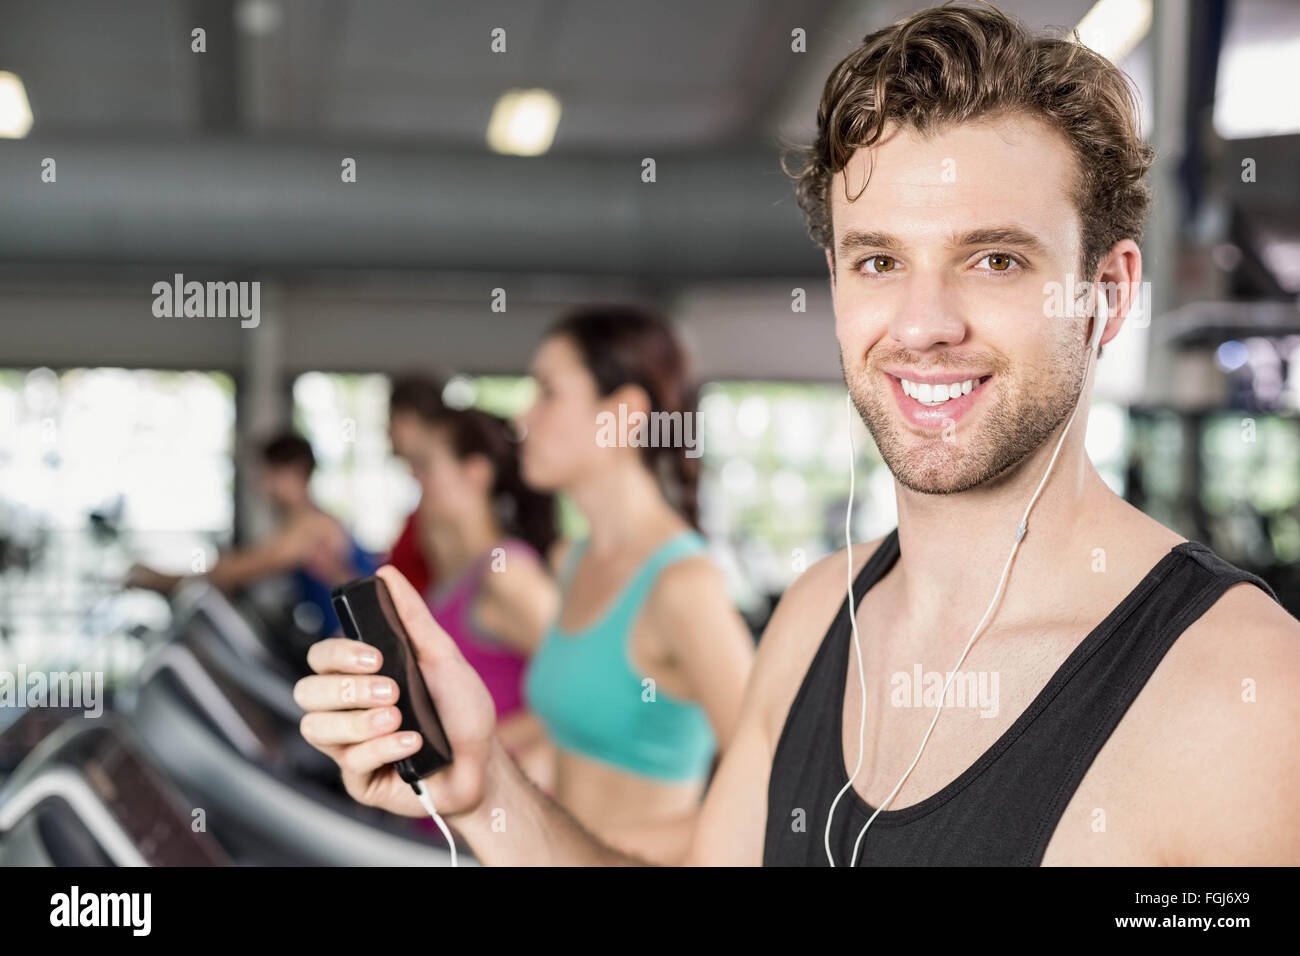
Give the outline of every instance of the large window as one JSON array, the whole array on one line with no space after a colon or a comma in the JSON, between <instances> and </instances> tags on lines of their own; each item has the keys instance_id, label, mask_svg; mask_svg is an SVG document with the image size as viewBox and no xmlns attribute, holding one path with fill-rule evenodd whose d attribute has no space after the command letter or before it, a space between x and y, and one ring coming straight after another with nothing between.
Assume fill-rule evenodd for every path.
<instances>
[{"instance_id":1,"label":"large window","mask_svg":"<svg viewBox=\"0 0 1300 956\"><path fill-rule=\"evenodd\" d=\"M418 500L419 488L401 461L391 455L387 430L389 378L380 374L346 374L313 372L298 376L293 385L295 427L311 442L318 464L313 480L313 494L320 505L350 528L361 545L377 555L386 553L399 533L403 522Z\"/></svg>"},{"instance_id":2,"label":"large window","mask_svg":"<svg viewBox=\"0 0 1300 956\"><path fill-rule=\"evenodd\" d=\"M234 382L222 373L92 368L63 370L0 370L0 578L0 658L31 667L63 666L105 670L110 680L132 669L141 647L124 634L131 624L165 625L168 613L162 598L138 592L122 595L118 585L128 565L136 560L165 567L187 566L201 553L209 563L219 547L230 543L233 521Z\"/></svg>"},{"instance_id":3,"label":"large window","mask_svg":"<svg viewBox=\"0 0 1300 956\"><path fill-rule=\"evenodd\" d=\"M1223 411L1207 417L1202 426L1200 451L1201 501L1211 539L1208 543L1226 559L1257 569L1300 562L1300 419L1288 416Z\"/></svg>"},{"instance_id":4,"label":"large window","mask_svg":"<svg viewBox=\"0 0 1300 956\"><path fill-rule=\"evenodd\" d=\"M733 590L741 606L750 611L764 599L782 592L807 566L844 544L845 516L849 492L849 429L856 449L853 534L855 541L878 536L893 528L895 509L893 481L855 410L850 416L841 385L764 382L724 382L708 384L702 391L700 405L703 429L703 464L701 486L701 522L707 536L726 547Z\"/></svg>"}]
</instances>

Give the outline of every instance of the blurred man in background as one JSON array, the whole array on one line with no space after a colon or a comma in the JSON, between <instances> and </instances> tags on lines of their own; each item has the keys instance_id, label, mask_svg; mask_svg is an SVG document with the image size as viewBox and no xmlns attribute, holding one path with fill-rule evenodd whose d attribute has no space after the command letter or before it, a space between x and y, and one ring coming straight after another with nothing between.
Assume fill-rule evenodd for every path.
<instances>
[{"instance_id":1,"label":"blurred man in background","mask_svg":"<svg viewBox=\"0 0 1300 956\"><path fill-rule=\"evenodd\" d=\"M330 589L348 580L373 573L378 565L340 522L317 505L311 496L310 483L316 460L309 442L288 430L265 441L259 449L261 489L276 514L278 529L263 542L222 555L215 566L203 576L222 591L232 592L261 579L288 573L293 578L295 619L302 629L326 637L339 633L339 624L330 602ZM126 587L143 587L169 595L186 576L163 573L137 563L127 572Z\"/></svg>"}]
</instances>

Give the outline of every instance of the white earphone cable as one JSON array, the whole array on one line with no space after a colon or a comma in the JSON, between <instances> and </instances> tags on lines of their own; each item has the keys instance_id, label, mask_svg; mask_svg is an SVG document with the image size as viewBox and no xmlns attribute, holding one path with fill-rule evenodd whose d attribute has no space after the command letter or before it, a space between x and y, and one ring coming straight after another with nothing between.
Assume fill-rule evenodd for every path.
<instances>
[{"instance_id":1,"label":"white earphone cable","mask_svg":"<svg viewBox=\"0 0 1300 956\"><path fill-rule=\"evenodd\" d=\"M835 866L830 844L831 823L836 806L843 795L852 785L861 769L864 753L865 719L865 683L862 656L859 640L856 607L853 594L853 559L851 521L855 483L856 448L853 438L853 409L851 393L846 393L846 407L848 414L849 462L850 486L845 521L848 609L860 685L863 689L863 706L860 714L858 759L852 775L836 796L830 807L824 838L825 851L831 866ZM836 740L837 753L842 743Z\"/></svg>"},{"instance_id":2,"label":"white earphone cable","mask_svg":"<svg viewBox=\"0 0 1300 956\"><path fill-rule=\"evenodd\" d=\"M439 828L447 842L450 851L452 867L458 867L456 844L448 827L438 812L422 779L413 786L423 807Z\"/></svg>"}]
</instances>

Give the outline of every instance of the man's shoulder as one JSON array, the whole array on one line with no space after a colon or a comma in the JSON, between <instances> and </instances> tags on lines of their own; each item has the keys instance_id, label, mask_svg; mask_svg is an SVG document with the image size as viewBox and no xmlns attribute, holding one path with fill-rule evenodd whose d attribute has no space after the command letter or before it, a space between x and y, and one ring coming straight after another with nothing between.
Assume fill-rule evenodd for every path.
<instances>
[{"instance_id":1,"label":"man's shoulder","mask_svg":"<svg viewBox=\"0 0 1300 956\"><path fill-rule=\"evenodd\" d=\"M1211 606L1184 630L1152 676L1152 711L1160 715L1151 745L1160 800L1180 829L1169 852L1172 861L1191 865L1300 863L1300 811L1293 796L1300 784L1300 622L1255 584L1243 581L1230 585Z\"/></svg>"},{"instance_id":2,"label":"man's shoulder","mask_svg":"<svg viewBox=\"0 0 1300 956\"><path fill-rule=\"evenodd\" d=\"M1288 696L1300 699L1293 691L1300 686L1300 622L1260 587L1249 581L1240 581L1229 585L1210 607L1186 628L1169 653L1171 670L1179 683L1194 691L1230 722L1249 712L1235 704L1250 702L1251 693L1262 685L1283 682ZM1231 694L1217 693L1230 688Z\"/></svg>"},{"instance_id":3,"label":"man's shoulder","mask_svg":"<svg viewBox=\"0 0 1300 956\"><path fill-rule=\"evenodd\" d=\"M773 614L760 645L767 644L775 655L787 653L796 645L812 637L819 644L848 594L849 580L855 581L870 558L877 552L888 536L884 536L875 540L840 549L818 560L801 573L784 593Z\"/></svg>"},{"instance_id":4,"label":"man's shoulder","mask_svg":"<svg viewBox=\"0 0 1300 956\"><path fill-rule=\"evenodd\" d=\"M767 727L774 744L790 706L816 653L847 596L848 582L856 579L867 562L885 540L886 536L866 543L857 543L827 555L804 570L783 594L759 642L751 681L761 698Z\"/></svg>"}]
</instances>

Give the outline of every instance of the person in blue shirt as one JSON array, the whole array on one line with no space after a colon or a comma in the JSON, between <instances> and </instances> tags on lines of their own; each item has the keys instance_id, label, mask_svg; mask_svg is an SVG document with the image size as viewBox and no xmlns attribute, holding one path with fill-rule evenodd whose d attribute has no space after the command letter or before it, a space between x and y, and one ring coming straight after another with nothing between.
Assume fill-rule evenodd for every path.
<instances>
[{"instance_id":1,"label":"person in blue shirt","mask_svg":"<svg viewBox=\"0 0 1300 956\"><path fill-rule=\"evenodd\" d=\"M291 576L295 590L295 619L304 628L324 638L339 634L339 624L330 602L330 589L351 579L372 574L378 566L375 558L362 548L340 522L317 505L309 491L316 460L309 442L288 430L265 441L259 449L261 487L276 515L278 528L269 538L249 547L223 553L214 567L202 576L224 592L232 592L259 579L284 574ZM124 586L145 587L169 595L185 576L166 574L138 564L129 569Z\"/></svg>"}]
</instances>

